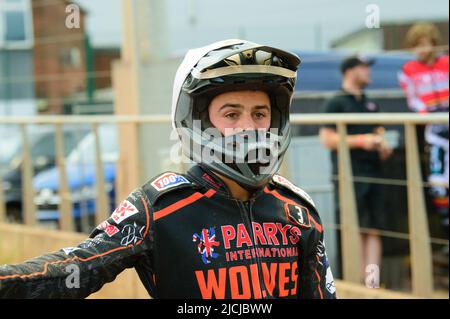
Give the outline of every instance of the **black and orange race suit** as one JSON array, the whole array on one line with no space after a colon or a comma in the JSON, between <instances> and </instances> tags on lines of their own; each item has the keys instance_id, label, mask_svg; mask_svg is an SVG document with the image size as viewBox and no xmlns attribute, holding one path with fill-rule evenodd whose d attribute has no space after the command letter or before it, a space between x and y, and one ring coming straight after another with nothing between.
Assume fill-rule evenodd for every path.
<instances>
[{"instance_id":1,"label":"black and orange race suit","mask_svg":"<svg viewBox=\"0 0 450 319\"><path fill-rule=\"evenodd\" d=\"M159 176L133 192L117 208L111 216L94 230L88 239L75 247L70 247L32 259L21 264L0 266L0 296L14 298L83 298L98 290L106 283L113 281L124 269L134 267L151 297L159 298L335 298L335 286L326 255L323 241L324 231L318 214L312 201L306 193L279 175L275 175L267 186L254 194L249 201L243 202L232 198L226 186L214 175L199 166L195 166L185 175L168 172ZM78 270L79 284L75 286L67 284L68 276L74 274L73 268Z\"/></svg>"}]
</instances>

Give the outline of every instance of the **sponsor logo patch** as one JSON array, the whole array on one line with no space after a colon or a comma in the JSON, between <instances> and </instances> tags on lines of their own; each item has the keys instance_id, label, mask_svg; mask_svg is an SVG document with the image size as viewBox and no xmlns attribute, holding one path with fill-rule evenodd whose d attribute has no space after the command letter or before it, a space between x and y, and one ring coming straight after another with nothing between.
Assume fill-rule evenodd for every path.
<instances>
[{"instance_id":1,"label":"sponsor logo patch","mask_svg":"<svg viewBox=\"0 0 450 319\"><path fill-rule=\"evenodd\" d=\"M115 210L111 216L112 219L118 224L122 222L122 221L139 212L137 208L127 200L124 200Z\"/></svg>"},{"instance_id":2,"label":"sponsor logo patch","mask_svg":"<svg viewBox=\"0 0 450 319\"><path fill-rule=\"evenodd\" d=\"M123 234L122 240L121 241L121 245L123 246L127 246L131 244L136 245L138 241L143 240L143 234L145 227L145 226L140 227L134 222L133 224L129 224L124 226L121 233Z\"/></svg>"},{"instance_id":3,"label":"sponsor logo patch","mask_svg":"<svg viewBox=\"0 0 450 319\"><path fill-rule=\"evenodd\" d=\"M97 237L96 238L90 239L88 239L79 245L80 248L85 249L96 247L104 242L103 240Z\"/></svg>"},{"instance_id":4,"label":"sponsor logo patch","mask_svg":"<svg viewBox=\"0 0 450 319\"><path fill-rule=\"evenodd\" d=\"M111 225L106 221L105 221L101 223L96 227L96 229L101 230L105 230L105 228L109 225Z\"/></svg>"},{"instance_id":5,"label":"sponsor logo patch","mask_svg":"<svg viewBox=\"0 0 450 319\"><path fill-rule=\"evenodd\" d=\"M65 248L62 248L63 252L67 255L68 255L73 252L80 249L79 247L69 247Z\"/></svg>"},{"instance_id":6,"label":"sponsor logo patch","mask_svg":"<svg viewBox=\"0 0 450 319\"><path fill-rule=\"evenodd\" d=\"M184 177L180 175L173 173L165 173L159 177L154 181L150 184L158 191L161 191L169 189L182 184L190 184L190 182Z\"/></svg>"},{"instance_id":7,"label":"sponsor logo patch","mask_svg":"<svg viewBox=\"0 0 450 319\"><path fill-rule=\"evenodd\" d=\"M212 227L208 229L204 228L200 234L193 234L193 242L198 242L197 247L198 252L201 256L203 263L206 264L212 263L211 262L210 258L216 258L220 255L214 252L214 247L220 245L220 243L216 241L216 237L214 228Z\"/></svg>"},{"instance_id":8,"label":"sponsor logo patch","mask_svg":"<svg viewBox=\"0 0 450 319\"><path fill-rule=\"evenodd\" d=\"M326 289L332 294L334 294L336 292L336 288L334 280L331 269L332 268L328 267L326 273Z\"/></svg>"},{"instance_id":9,"label":"sponsor logo patch","mask_svg":"<svg viewBox=\"0 0 450 319\"><path fill-rule=\"evenodd\" d=\"M97 229L102 230L110 237L111 237L115 234L119 232L119 230L116 226L112 225L106 221L103 221L98 227L97 225Z\"/></svg>"},{"instance_id":10,"label":"sponsor logo patch","mask_svg":"<svg viewBox=\"0 0 450 319\"><path fill-rule=\"evenodd\" d=\"M294 205L286 203L284 206L286 214L288 215L288 219L295 224L301 227L306 228L310 228L311 226L310 222L308 209L306 207Z\"/></svg>"}]
</instances>

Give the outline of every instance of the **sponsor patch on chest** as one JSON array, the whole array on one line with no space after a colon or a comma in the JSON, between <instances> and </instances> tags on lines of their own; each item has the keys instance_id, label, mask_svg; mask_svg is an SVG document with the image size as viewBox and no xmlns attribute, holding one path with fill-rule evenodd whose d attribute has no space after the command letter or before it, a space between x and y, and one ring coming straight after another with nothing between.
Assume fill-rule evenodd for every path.
<instances>
[{"instance_id":1,"label":"sponsor patch on chest","mask_svg":"<svg viewBox=\"0 0 450 319\"><path fill-rule=\"evenodd\" d=\"M186 184L190 184L190 182L183 176L173 173L168 172L162 175L155 180L151 183L152 187L156 189L158 191L163 191L174 187L179 185Z\"/></svg>"}]
</instances>

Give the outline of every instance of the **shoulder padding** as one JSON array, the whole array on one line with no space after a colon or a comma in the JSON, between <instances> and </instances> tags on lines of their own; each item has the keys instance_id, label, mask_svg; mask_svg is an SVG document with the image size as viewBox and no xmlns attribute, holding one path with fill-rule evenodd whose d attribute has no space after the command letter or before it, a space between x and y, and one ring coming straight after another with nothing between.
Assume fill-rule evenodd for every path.
<instances>
[{"instance_id":1,"label":"shoulder padding","mask_svg":"<svg viewBox=\"0 0 450 319\"><path fill-rule=\"evenodd\" d=\"M287 179L280 175L276 174L275 174L272 179L273 183L277 185L289 190L297 195L302 199L309 203L313 208L316 208L315 204L311 197L302 189L291 182Z\"/></svg>"},{"instance_id":2,"label":"shoulder padding","mask_svg":"<svg viewBox=\"0 0 450 319\"><path fill-rule=\"evenodd\" d=\"M142 189L145 193L147 197L152 205L156 203L157 199L161 197L164 194L180 189L185 188L194 187L194 183L186 176L181 174L169 171L161 174L150 180L146 184L142 186Z\"/></svg>"}]
</instances>

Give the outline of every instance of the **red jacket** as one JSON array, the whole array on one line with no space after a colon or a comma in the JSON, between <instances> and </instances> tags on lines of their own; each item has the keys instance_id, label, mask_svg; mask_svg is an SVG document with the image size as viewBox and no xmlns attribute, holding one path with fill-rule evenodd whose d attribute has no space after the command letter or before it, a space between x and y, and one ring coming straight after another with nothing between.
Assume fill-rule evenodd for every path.
<instances>
[{"instance_id":1,"label":"red jacket","mask_svg":"<svg viewBox=\"0 0 450 319\"><path fill-rule=\"evenodd\" d=\"M403 67L402 71L399 75L400 84L406 94L409 106L411 110L422 113L433 112L448 112L449 98L449 55L444 55L437 58L432 65L427 65L419 61L408 61Z\"/></svg>"}]
</instances>

